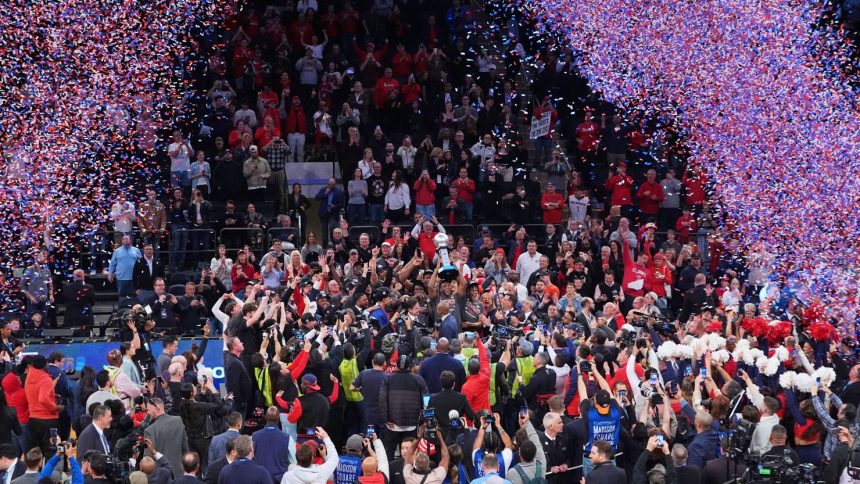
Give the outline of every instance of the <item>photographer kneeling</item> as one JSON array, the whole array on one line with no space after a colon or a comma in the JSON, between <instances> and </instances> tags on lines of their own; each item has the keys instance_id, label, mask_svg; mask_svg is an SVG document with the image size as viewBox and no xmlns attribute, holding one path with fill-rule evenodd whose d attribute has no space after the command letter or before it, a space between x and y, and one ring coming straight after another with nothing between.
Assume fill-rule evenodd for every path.
<instances>
[{"instance_id":1,"label":"photographer kneeling","mask_svg":"<svg viewBox=\"0 0 860 484\"><path fill-rule=\"evenodd\" d=\"M632 478L633 484L669 483L676 482L675 475L675 470L668 445L663 434L655 434L650 437L646 446L646 452L641 453L635 465Z\"/></svg>"}]
</instances>

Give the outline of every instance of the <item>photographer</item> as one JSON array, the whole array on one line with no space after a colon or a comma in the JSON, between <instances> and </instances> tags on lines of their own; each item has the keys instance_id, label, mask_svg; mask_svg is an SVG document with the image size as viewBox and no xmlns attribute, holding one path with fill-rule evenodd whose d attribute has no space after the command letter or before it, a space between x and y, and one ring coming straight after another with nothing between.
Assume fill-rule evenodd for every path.
<instances>
[{"instance_id":1,"label":"photographer","mask_svg":"<svg viewBox=\"0 0 860 484\"><path fill-rule=\"evenodd\" d=\"M131 357L132 361L138 365L143 373L143 379L148 380L154 377L157 371L155 358L152 353L150 343L152 339L151 332L155 326L155 322L151 318L146 315L145 311L141 305L134 305L123 317L119 318L120 323L119 330L119 341L126 343L130 343L134 349L134 353Z\"/></svg>"},{"instance_id":2,"label":"photographer","mask_svg":"<svg viewBox=\"0 0 860 484\"><path fill-rule=\"evenodd\" d=\"M70 470L72 484L83 484L86 482L99 482L98 480L92 479L88 479L89 476L85 476L81 465L77 459L69 454L73 454L81 456L85 454L74 448L74 442L61 442L56 445L57 451L44 465L37 478L33 482L42 482L45 478L51 482L65 482L61 479L56 478L63 475L59 469L62 469L61 460L65 457L67 458ZM25 479L20 478L16 479L10 479L10 481L21 482L25 482ZM6 479L2 479L3 484L6 484ZM28 453L28 460L30 454ZM104 482L110 482L105 480Z\"/></svg>"},{"instance_id":3,"label":"photographer","mask_svg":"<svg viewBox=\"0 0 860 484\"><path fill-rule=\"evenodd\" d=\"M634 468L632 478L633 484L659 483L658 482L672 483L676 482L676 477L674 465L670 453L669 446L663 433L649 437L646 447L646 452L642 452L639 457Z\"/></svg>"},{"instance_id":4,"label":"photographer","mask_svg":"<svg viewBox=\"0 0 860 484\"><path fill-rule=\"evenodd\" d=\"M407 454L404 459L403 473L402 473L405 484L442 484L446 476L450 458L447 445L440 439L437 446L440 451L441 458L439 463L436 467L431 469L431 460L429 455L425 452L418 451L419 445L422 439L416 439L412 444Z\"/></svg>"},{"instance_id":5,"label":"photographer","mask_svg":"<svg viewBox=\"0 0 860 484\"><path fill-rule=\"evenodd\" d=\"M231 411L233 403L233 394L228 394L224 400L220 398L211 380L204 376L204 382L199 391L197 386L190 383L183 383L181 387L181 399L176 413L181 417L188 437L188 446L191 451L197 452L200 457L203 474L209 461L208 456L209 446L216 432L215 421L224 417Z\"/></svg>"},{"instance_id":6,"label":"photographer","mask_svg":"<svg viewBox=\"0 0 860 484\"><path fill-rule=\"evenodd\" d=\"M323 465L313 464L313 451L310 442L300 445L296 451L296 465L291 467L283 476L281 480L281 484L325 484L337 468L339 460L337 450L330 437L322 427L316 427L316 435L323 441L324 447L319 448L325 459Z\"/></svg>"},{"instance_id":7,"label":"photographer","mask_svg":"<svg viewBox=\"0 0 860 484\"><path fill-rule=\"evenodd\" d=\"M594 454L592 447L597 448L596 441L608 449L600 449L600 455L606 456L606 461L610 459L609 454L614 454L618 447L620 440L622 410L617 403L611 396L611 391L606 381L598 372L592 371L590 367L584 367L580 363L580 371L577 377L578 394L580 398L580 414L584 422L585 438L583 453L590 452ZM597 381L600 388L596 393L593 402L589 399L582 373L587 373ZM583 455L583 476L587 477L594 464L589 456Z\"/></svg>"},{"instance_id":8,"label":"photographer","mask_svg":"<svg viewBox=\"0 0 860 484\"><path fill-rule=\"evenodd\" d=\"M500 477L504 478L513 461L513 442L504 429L499 414L494 414L490 416L481 416L477 434L473 444L471 457L476 477L483 477L483 461L489 455L496 457L497 466L495 470ZM492 430L495 425L495 432Z\"/></svg>"}]
</instances>

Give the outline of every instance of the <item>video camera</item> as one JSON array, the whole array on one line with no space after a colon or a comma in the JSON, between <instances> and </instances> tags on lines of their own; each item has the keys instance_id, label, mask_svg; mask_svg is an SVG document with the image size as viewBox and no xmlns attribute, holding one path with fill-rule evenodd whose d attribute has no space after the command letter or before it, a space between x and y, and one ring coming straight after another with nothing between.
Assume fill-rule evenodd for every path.
<instances>
[{"instance_id":1,"label":"video camera","mask_svg":"<svg viewBox=\"0 0 860 484\"><path fill-rule=\"evenodd\" d=\"M642 328L648 328L648 322L652 320L651 327L657 334L666 337L674 337L678 330L678 328L672 320L665 316L634 310L632 314L637 317L631 322L631 326Z\"/></svg>"},{"instance_id":2,"label":"video camera","mask_svg":"<svg viewBox=\"0 0 860 484\"><path fill-rule=\"evenodd\" d=\"M128 322L133 322L137 331L144 331L146 323L150 320L150 316L141 308L133 308L125 308L115 311L110 317L106 326L112 326L121 331L128 326Z\"/></svg>"},{"instance_id":3,"label":"video camera","mask_svg":"<svg viewBox=\"0 0 860 484\"><path fill-rule=\"evenodd\" d=\"M506 344L508 340L509 340L515 336L523 336L524 334L522 329L504 325L495 325L491 332L491 336L494 342L497 346Z\"/></svg>"},{"instance_id":4,"label":"video camera","mask_svg":"<svg viewBox=\"0 0 860 484\"><path fill-rule=\"evenodd\" d=\"M799 484L812 484L819 482L817 468L812 464L795 464L792 457L790 448L786 448L782 454L749 455L747 467L749 475L746 482L767 483L793 482Z\"/></svg>"}]
</instances>

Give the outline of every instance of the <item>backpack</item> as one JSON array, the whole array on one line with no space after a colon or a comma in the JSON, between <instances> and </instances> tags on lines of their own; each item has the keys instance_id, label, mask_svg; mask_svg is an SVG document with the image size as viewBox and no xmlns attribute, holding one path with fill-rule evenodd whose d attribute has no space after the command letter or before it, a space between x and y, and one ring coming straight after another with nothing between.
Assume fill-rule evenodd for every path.
<instances>
[{"instance_id":1,"label":"backpack","mask_svg":"<svg viewBox=\"0 0 860 484\"><path fill-rule=\"evenodd\" d=\"M542 466L540 462L535 461L536 468L535 469L535 474L533 478L529 479L521 468L521 464L517 464L513 469L517 472L523 484L547 484L548 482L546 478L540 476L542 470Z\"/></svg>"}]
</instances>

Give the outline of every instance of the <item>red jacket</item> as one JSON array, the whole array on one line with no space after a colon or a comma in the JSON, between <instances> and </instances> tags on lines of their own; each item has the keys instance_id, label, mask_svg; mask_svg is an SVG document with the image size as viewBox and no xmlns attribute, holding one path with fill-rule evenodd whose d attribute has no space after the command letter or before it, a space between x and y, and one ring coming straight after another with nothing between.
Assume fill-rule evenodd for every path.
<instances>
[{"instance_id":1,"label":"red jacket","mask_svg":"<svg viewBox=\"0 0 860 484\"><path fill-rule=\"evenodd\" d=\"M59 419L58 407L55 394L55 382L47 371L36 369L31 367L28 374L24 387L27 400L29 404L30 418L34 418L46 420Z\"/></svg>"},{"instance_id":2,"label":"red jacket","mask_svg":"<svg viewBox=\"0 0 860 484\"><path fill-rule=\"evenodd\" d=\"M440 232L435 231L428 235L422 230L418 233L418 243L420 248L423 252L428 261L432 261L435 256L436 252L436 247L433 238Z\"/></svg>"},{"instance_id":3,"label":"red jacket","mask_svg":"<svg viewBox=\"0 0 860 484\"><path fill-rule=\"evenodd\" d=\"M665 195L660 184L657 182L650 183L646 181L640 187L636 194L638 201L638 208L644 213L650 215L658 215L661 203L665 200ZM650 194L646 196L646 192L650 192Z\"/></svg>"},{"instance_id":4,"label":"red jacket","mask_svg":"<svg viewBox=\"0 0 860 484\"><path fill-rule=\"evenodd\" d=\"M625 237L623 244L623 248L622 253L624 265L624 274L622 284L622 288L624 292L625 296L630 296L635 297L645 295L645 281L647 278L648 271L647 267L640 265L634 261L630 253L629 243ZM642 280L642 286L638 289L630 288L630 284Z\"/></svg>"},{"instance_id":5,"label":"red jacket","mask_svg":"<svg viewBox=\"0 0 860 484\"><path fill-rule=\"evenodd\" d=\"M256 271L253 265L249 263L243 265L236 262L231 269L231 275L232 289L234 293L245 289L249 280L253 280L256 275ZM245 277L237 277L237 271L240 267L243 272Z\"/></svg>"},{"instance_id":6,"label":"red jacket","mask_svg":"<svg viewBox=\"0 0 860 484\"><path fill-rule=\"evenodd\" d=\"M291 107L288 112L284 130L289 134L296 133L303 134L307 134L307 127L306 116L302 107Z\"/></svg>"},{"instance_id":7,"label":"red jacket","mask_svg":"<svg viewBox=\"0 0 860 484\"><path fill-rule=\"evenodd\" d=\"M682 215L676 222L676 226L675 228L679 242L686 243L689 241L691 235L697 231L697 223L695 217L692 215L688 217Z\"/></svg>"},{"instance_id":8,"label":"red jacket","mask_svg":"<svg viewBox=\"0 0 860 484\"><path fill-rule=\"evenodd\" d=\"M408 108L411 104L411 103L420 99L422 91L420 85L416 83L410 84L408 83L403 85L401 90L403 98L403 102Z\"/></svg>"},{"instance_id":9,"label":"red jacket","mask_svg":"<svg viewBox=\"0 0 860 484\"><path fill-rule=\"evenodd\" d=\"M607 180L605 184L605 187L607 191L611 192L611 206L619 206L632 205L632 191L633 179L627 175L616 174Z\"/></svg>"},{"instance_id":10,"label":"red jacket","mask_svg":"<svg viewBox=\"0 0 860 484\"><path fill-rule=\"evenodd\" d=\"M473 198L476 188L474 180L468 178L463 182L459 177L451 182L451 186L458 188L457 200L466 203L473 203Z\"/></svg>"},{"instance_id":11,"label":"red jacket","mask_svg":"<svg viewBox=\"0 0 860 484\"><path fill-rule=\"evenodd\" d=\"M415 201L416 205L431 205L435 204L435 191L437 187L436 182L429 178L426 180L419 179L414 182L413 187L415 194Z\"/></svg>"},{"instance_id":12,"label":"red jacket","mask_svg":"<svg viewBox=\"0 0 860 484\"><path fill-rule=\"evenodd\" d=\"M547 224L551 223L554 224L560 224L562 219L562 211L564 207L564 199L562 195L556 192L557 193L543 193L541 200L541 207L543 210L543 222ZM554 203L559 204L553 209L547 207L547 203Z\"/></svg>"},{"instance_id":13,"label":"red jacket","mask_svg":"<svg viewBox=\"0 0 860 484\"><path fill-rule=\"evenodd\" d=\"M653 291L660 297L666 297L667 293L664 284L673 285L672 273L665 261L662 266L658 268L653 262L649 260L648 269L645 281L645 292ZM658 277L659 273L663 275L663 278Z\"/></svg>"},{"instance_id":14,"label":"red jacket","mask_svg":"<svg viewBox=\"0 0 860 484\"><path fill-rule=\"evenodd\" d=\"M476 375L469 375L462 387L461 392L467 399L468 404L476 414L480 411L486 409L490 409L489 392L495 390L488 387L491 379L491 367L487 352L481 340L477 338L477 343L480 366L480 372Z\"/></svg>"},{"instance_id":15,"label":"red jacket","mask_svg":"<svg viewBox=\"0 0 860 484\"><path fill-rule=\"evenodd\" d=\"M30 415L29 406L25 392L21 381L15 373L9 372L2 380L2 387L6 396L7 404L15 408L20 423L25 424L29 423Z\"/></svg>"}]
</instances>

